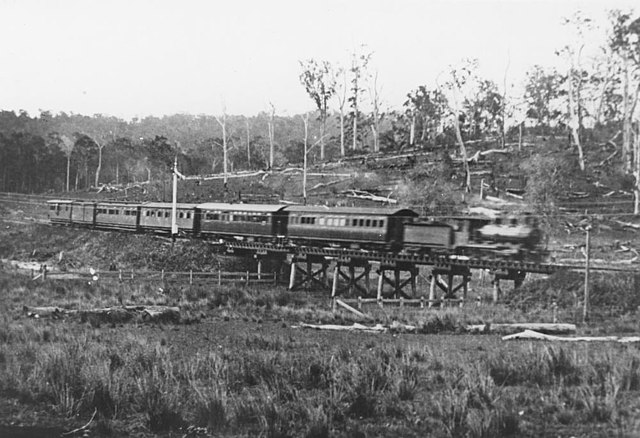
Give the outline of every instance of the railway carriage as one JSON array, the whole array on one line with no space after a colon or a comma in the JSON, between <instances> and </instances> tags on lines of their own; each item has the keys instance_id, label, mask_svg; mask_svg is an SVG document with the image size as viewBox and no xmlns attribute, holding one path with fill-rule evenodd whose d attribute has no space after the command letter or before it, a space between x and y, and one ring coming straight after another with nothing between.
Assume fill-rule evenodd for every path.
<instances>
[{"instance_id":1,"label":"railway carriage","mask_svg":"<svg viewBox=\"0 0 640 438\"><path fill-rule=\"evenodd\" d=\"M140 214L139 227L141 231L147 231L166 234L171 233L172 219L172 203L147 202L140 207ZM176 216L176 223L180 232L192 235L198 232L198 224L196 216L196 208L198 204L192 203L177 203Z\"/></svg>"},{"instance_id":2,"label":"railway carriage","mask_svg":"<svg viewBox=\"0 0 640 438\"><path fill-rule=\"evenodd\" d=\"M139 220L140 204L105 202L99 202L95 204L95 214L94 227L102 229L112 229L121 230L138 231L139 225Z\"/></svg>"},{"instance_id":3,"label":"railway carriage","mask_svg":"<svg viewBox=\"0 0 640 438\"><path fill-rule=\"evenodd\" d=\"M96 202L80 201L73 201L72 207L71 220L74 225L85 226L90 227L94 226L95 220Z\"/></svg>"},{"instance_id":4,"label":"railway carriage","mask_svg":"<svg viewBox=\"0 0 640 438\"><path fill-rule=\"evenodd\" d=\"M320 244L327 247L331 245L356 248L383 248L398 249L402 244L404 223L413 221L417 214L411 210L402 208L392 209L341 207L330 208L314 206L291 206L286 208L288 215L288 239L297 244Z\"/></svg>"},{"instance_id":5,"label":"railway carriage","mask_svg":"<svg viewBox=\"0 0 640 438\"><path fill-rule=\"evenodd\" d=\"M209 238L215 238L254 241L273 241L284 238L287 234L287 214L282 210L286 207L282 205L260 204L203 203L196 207L199 217L199 235Z\"/></svg>"},{"instance_id":6,"label":"railway carriage","mask_svg":"<svg viewBox=\"0 0 640 438\"><path fill-rule=\"evenodd\" d=\"M50 222L55 225L71 225L72 221L73 201L69 200L47 200L48 208L48 217Z\"/></svg>"}]
</instances>

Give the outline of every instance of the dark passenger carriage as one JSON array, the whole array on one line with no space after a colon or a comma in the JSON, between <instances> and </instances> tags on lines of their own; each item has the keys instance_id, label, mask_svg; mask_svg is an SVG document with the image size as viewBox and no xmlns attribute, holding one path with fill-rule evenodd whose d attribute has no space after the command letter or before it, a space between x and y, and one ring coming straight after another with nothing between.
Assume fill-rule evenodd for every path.
<instances>
[{"instance_id":1,"label":"dark passenger carriage","mask_svg":"<svg viewBox=\"0 0 640 438\"><path fill-rule=\"evenodd\" d=\"M199 234L204 237L225 238L233 238L241 240L265 240L272 241L287 235L287 221L286 212L283 212L284 206L280 205L261 204L202 203L197 206L200 225Z\"/></svg>"},{"instance_id":2,"label":"dark passenger carriage","mask_svg":"<svg viewBox=\"0 0 640 438\"><path fill-rule=\"evenodd\" d=\"M116 229L137 231L139 223L139 214L140 204L116 203L111 202L107 203L98 202L95 206L95 227L105 229Z\"/></svg>"},{"instance_id":3,"label":"dark passenger carriage","mask_svg":"<svg viewBox=\"0 0 640 438\"><path fill-rule=\"evenodd\" d=\"M288 228L288 238L294 242L303 244L308 243L366 248L371 247L389 247L397 250L402 244L404 223L413 221L417 214L411 210L402 208L392 209L341 207L330 208L315 206L291 206L285 208L289 215Z\"/></svg>"},{"instance_id":4,"label":"dark passenger carriage","mask_svg":"<svg viewBox=\"0 0 640 438\"><path fill-rule=\"evenodd\" d=\"M144 204L140 208L140 219L139 226L141 231L150 231L164 233L171 233L172 215L172 204L168 203L149 202ZM196 231L196 206L199 204L189 203L177 203L176 216L176 223L178 227L178 231L193 235Z\"/></svg>"},{"instance_id":5,"label":"dark passenger carriage","mask_svg":"<svg viewBox=\"0 0 640 438\"><path fill-rule=\"evenodd\" d=\"M73 201L69 200L48 200L47 203L49 207L48 215L49 219L52 224L63 225L70 225L72 222L72 211L73 207L72 205Z\"/></svg>"}]
</instances>

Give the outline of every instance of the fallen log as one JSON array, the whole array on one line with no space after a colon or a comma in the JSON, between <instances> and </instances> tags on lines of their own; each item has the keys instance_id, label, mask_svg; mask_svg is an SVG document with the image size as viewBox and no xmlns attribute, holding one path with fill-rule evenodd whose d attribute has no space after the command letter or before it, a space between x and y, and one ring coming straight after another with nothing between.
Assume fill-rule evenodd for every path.
<instances>
[{"instance_id":1,"label":"fallen log","mask_svg":"<svg viewBox=\"0 0 640 438\"><path fill-rule=\"evenodd\" d=\"M23 311L30 317L36 318L51 317L55 319L63 317L66 311L58 307L49 306L43 307L34 307L24 306Z\"/></svg>"},{"instance_id":2,"label":"fallen log","mask_svg":"<svg viewBox=\"0 0 640 438\"><path fill-rule=\"evenodd\" d=\"M540 333L557 334L568 334L576 332L576 324L556 323L499 323L495 324L487 323L488 324L471 325L467 326L466 330L471 333L497 333L504 334L513 333L524 330L533 330Z\"/></svg>"},{"instance_id":3,"label":"fallen log","mask_svg":"<svg viewBox=\"0 0 640 438\"><path fill-rule=\"evenodd\" d=\"M640 342L640 336L619 337L617 336L585 337L564 337L545 334L530 330L526 330L522 332L506 336L501 339L506 341L511 340L541 340L550 341L573 342L606 342L629 343L636 343Z\"/></svg>"},{"instance_id":4,"label":"fallen log","mask_svg":"<svg viewBox=\"0 0 640 438\"><path fill-rule=\"evenodd\" d=\"M362 331L367 332L382 333L387 331L388 329L380 324L376 324L375 326L366 326L361 324L355 323L351 326L347 326L331 324L322 324L318 325L303 323L298 326L293 326L293 328L308 328L320 330L343 331Z\"/></svg>"}]
</instances>

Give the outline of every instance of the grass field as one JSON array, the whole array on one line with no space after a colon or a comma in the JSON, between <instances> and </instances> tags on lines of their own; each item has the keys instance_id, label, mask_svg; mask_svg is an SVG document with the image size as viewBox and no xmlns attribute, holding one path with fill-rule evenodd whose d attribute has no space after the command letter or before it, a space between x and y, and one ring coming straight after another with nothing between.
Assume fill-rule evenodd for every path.
<instances>
[{"instance_id":1,"label":"grass field","mask_svg":"<svg viewBox=\"0 0 640 438\"><path fill-rule=\"evenodd\" d=\"M514 436L637 436L640 431L640 352L635 345L602 344L556 345L534 342L505 342L495 335L462 335L459 328L468 322L525 320L525 314L500 306L489 306L403 312L387 309L376 317L382 323L397 320L418 325L420 334L337 333L293 328L300 321L351 324L351 317L332 314L318 292L287 292L281 289L196 288L180 303L184 321L177 324L149 324L141 321L103 322L70 317L56 320L26 318L22 305L56 305L73 309L117 305L116 294L107 286L68 282L34 282L22 276L6 272L0 275L0 288L4 294L0 309L0 425L0 431L36 431L70 430L87 422L95 411L90 433L102 436L184 436L190 426L212 436L325 437L397 436L487 437ZM171 304L183 294L177 291L160 293L150 288L125 290L125 296L152 304ZM626 315L600 323L600 332L638 332L637 315ZM42 429L26 429L21 426L37 426Z\"/></svg>"}]
</instances>

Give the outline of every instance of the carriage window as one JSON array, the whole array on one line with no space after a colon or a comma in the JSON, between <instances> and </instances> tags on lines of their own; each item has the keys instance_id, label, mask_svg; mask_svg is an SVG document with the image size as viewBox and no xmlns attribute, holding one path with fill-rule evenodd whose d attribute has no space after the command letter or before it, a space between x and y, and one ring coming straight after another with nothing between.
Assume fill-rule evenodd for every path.
<instances>
[{"instance_id":1,"label":"carriage window","mask_svg":"<svg viewBox=\"0 0 640 438\"><path fill-rule=\"evenodd\" d=\"M189 219L191 218L191 213L189 212L186 213L186 218Z\"/></svg>"},{"instance_id":2,"label":"carriage window","mask_svg":"<svg viewBox=\"0 0 640 438\"><path fill-rule=\"evenodd\" d=\"M382 227L384 227L384 220L380 220L379 222L379 226Z\"/></svg>"},{"instance_id":3,"label":"carriage window","mask_svg":"<svg viewBox=\"0 0 640 438\"><path fill-rule=\"evenodd\" d=\"M360 227L364 226L364 219L359 219L359 225Z\"/></svg>"},{"instance_id":4,"label":"carriage window","mask_svg":"<svg viewBox=\"0 0 640 438\"><path fill-rule=\"evenodd\" d=\"M331 225L331 218L326 219L323 217L321 218L319 218L319 225L325 226L325 222L326 220L326 225Z\"/></svg>"},{"instance_id":5,"label":"carriage window","mask_svg":"<svg viewBox=\"0 0 640 438\"><path fill-rule=\"evenodd\" d=\"M179 218L183 219L184 217L184 213L182 212L179 213Z\"/></svg>"},{"instance_id":6,"label":"carriage window","mask_svg":"<svg viewBox=\"0 0 640 438\"><path fill-rule=\"evenodd\" d=\"M367 219L365 225L365 226L370 227L371 225L371 220L369 219Z\"/></svg>"},{"instance_id":7,"label":"carriage window","mask_svg":"<svg viewBox=\"0 0 640 438\"><path fill-rule=\"evenodd\" d=\"M358 220L356 219L352 219L352 226L357 226Z\"/></svg>"},{"instance_id":8,"label":"carriage window","mask_svg":"<svg viewBox=\"0 0 640 438\"><path fill-rule=\"evenodd\" d=\"M114 214L114 210L110 209L109 208L108 213L109 215L113 215Z\"/></svg>"},{"instance_id":9,"label":"carriage window","mask_svg":"<svg viewBox=\"0 0 640 438\"><path fill-rule=\"evenodd\" d=\"M374 219L375 220L372 220L371 226L374 227L378 227L378 221Z\"/></svg>"}]
</instances>

